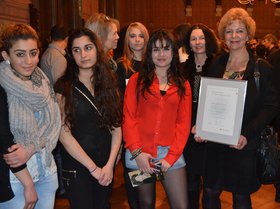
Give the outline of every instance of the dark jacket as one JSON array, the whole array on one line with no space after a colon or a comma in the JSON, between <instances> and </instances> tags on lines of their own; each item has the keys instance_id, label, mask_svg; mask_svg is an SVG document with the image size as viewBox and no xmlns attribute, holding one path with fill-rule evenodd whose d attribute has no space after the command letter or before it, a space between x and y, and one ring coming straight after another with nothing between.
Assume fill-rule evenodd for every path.
<instances>
[{"instance_id":1,"label":"dark jacket","mask_svg":"<svg viewBox=\"0 0 280 209\"><path fill-rule=\"evenodd\" d=\"M4 153L7 153L7 148L14 144L13 140L13 136L10 130L8 114L8 111L7 96L3 88L0 85L0 139L0 202L6 201L12 199L14 196L13 192L11 188L9 176L9 167L5 162L2 157ZM27 166L25 165L24 165L17 168L12 169L12 172L17 172L21 170Z\"/></svg>"},{"instance_id":2,"label":"dark jacket","mask_svg":"<svg viewBox=\"0 0 280 209\"><path fill-rule=\"evenodd\" d=\"M259 63L260 79L260 91L257 90L255 81L254 72L255 67L256 59L250 52L250 55L248 64L243 77L243 80L247 80L247 87L245 103L242 126L241 135L243 135L248 139L248 143L243 149L256 149L260 142L260 134L267 124L269 124L277 114L279 112L278 107L278 97L277 92L273 84L273 75L272 66L267 62L263 60ZM222 54L219 58L215 60L208 75L210 77L222 78L226 67L229 56L229 54Z\"/></svg>"}]
</instances>

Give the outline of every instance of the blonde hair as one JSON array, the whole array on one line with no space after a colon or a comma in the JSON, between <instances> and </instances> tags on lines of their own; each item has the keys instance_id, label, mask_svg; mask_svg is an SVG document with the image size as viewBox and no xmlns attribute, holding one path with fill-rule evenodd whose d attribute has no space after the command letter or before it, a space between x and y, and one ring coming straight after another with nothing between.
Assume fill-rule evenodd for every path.
<instances>
[{"instance_id":1,"label":"blonde hair","mask_svg":"<svg viewBox=\"0 0 280 209\"><path fill-rule=\"evenodd\" d=\"M87 28L93 31L98 37L103 44L106 40L110 31L112 23L113 25L114 23L119 31L120 26L119 21L113 18L111 18L102 13L96 13L87 20L85 24L85 28Z\"/></svg>"},{"instance_id":2,"label":"blonde hair","mask_svg":"<svg viewBox=\"0 0 280 209\"><path fill-rule=\"evenodd\" d=\"M134 53L131 49L129 45L129 37L130 33L133 28L137 28L142 34L144 37L144 47L142 51L142 60L146 51L146 47L149 39L149 34L147 29L142 23L138 22L134 22L130 24L127 29L126 32L124 40L124 45L122 61L126 71L127 73L129 69L130 70L133 72L135 72L135 70L131 68L132 62L133 57L134 59Z\"/></svg>"},{"instance_id":3,"label":"blonde hair","mask_svg":"<svg viewBox=\"0 0 280 209\"><path fill-rule=\"evenodd\" d=\"M255 34L256 28L256 24L252 17L247 13L247 11L242 8L232 8L228 10L221 19L218 25L218 32L221 39L224 40L225 31L226 27L232 23L233 21L238 20L244 24L247 30L248 35L249 39L253 38Z\"/></svg>"}]
</instances>

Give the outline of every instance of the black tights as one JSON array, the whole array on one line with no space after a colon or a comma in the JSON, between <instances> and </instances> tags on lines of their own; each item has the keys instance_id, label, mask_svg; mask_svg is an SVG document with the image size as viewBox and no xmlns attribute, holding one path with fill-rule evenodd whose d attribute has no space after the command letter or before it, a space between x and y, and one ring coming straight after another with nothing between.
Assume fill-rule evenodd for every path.
<instances>
[{"instance_id":1,"label":"black tights","mask_svg":"<svg viewBox=\"0 0 280 209\"><path fill-rule=\"evenodd\" d=\"M177 169L164 173L164 178L165 178L162 182L162 184L167 195L171 209L188 209L187 187L186 172L185 167ZM155 207L156 184L154 183L148 183L150 184L145 184L140 186L136 188L138 195L140 207L142 209L154 209Z\"/></svg>"},{"instance_id":2,"label":"black tights","mask_svg":"<svg viewBox=\"0 0 280 209\"><path fill-rule=\"evenodd\" d=\"M200 193L202 186L202 181L201 176L197 174L187 173L188 190L189 204L189 208L192 209L199 209L199 199Z\"/></svg>"},{"instance_id":3,"label":"black tights","mask_svg":"<svg viewBox=\"0 0 280 209\"><path fill-rule=\"evenodd\" d=\"M221 191L208 188L204 188L203 193L203 209L221 209L221 205L220 198ZM250 195L246 195L236 194L232 193L233 199L233 209L252 209L251 204L251 200Z\"/></svg>"}]
</instances>

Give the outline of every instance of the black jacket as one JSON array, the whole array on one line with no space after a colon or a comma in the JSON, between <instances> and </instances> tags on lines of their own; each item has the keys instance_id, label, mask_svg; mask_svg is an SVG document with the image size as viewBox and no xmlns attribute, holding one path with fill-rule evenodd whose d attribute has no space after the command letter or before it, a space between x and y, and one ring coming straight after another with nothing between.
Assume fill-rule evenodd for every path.
<instances>
[{"instance_id":1,"label":"black jacket","mask_svg":"<svg viewBox=\"0 0 280 209\"><path fill-rule=\"evenodd\" d=\"M8 147L9 147L14 144L13 140L13 136L10 130L8 114L8 111L7 96L3 88L0 85L0 139L0 202L6 201L12 199L14 196L13 192L11 188L9 176L9 167L5 162L3 159L3 154L8 152L7 151ZM12 169L11 168L12 172L17 172L25 168L26 167L25 163L24 165L17 168Z\"/></svg>"},{"instance_id":2,"label":"black jacket","mask_svg":"<svg viewBox=\"0 0 280 209\"><path fill-rule=\"evenodd\" d=\"M254 74L256 59L250 52L249 61L242 80L247 80L247 87L245 103L242 126L241 135L243 135L248 139L248 143L243 149L256 149L260 142L260 134L267 124L269 124L277 114L279 112L278 105L278 97L277 92L273 83L273 75L272 66L267 62L263 60L259 62L260 80L260 91L257 90L256 85ZM208 76L211 77L222 78L226 67L229 56L229 54L223 54L215 60L209 71Z\"/></svg>"}]
</instances>

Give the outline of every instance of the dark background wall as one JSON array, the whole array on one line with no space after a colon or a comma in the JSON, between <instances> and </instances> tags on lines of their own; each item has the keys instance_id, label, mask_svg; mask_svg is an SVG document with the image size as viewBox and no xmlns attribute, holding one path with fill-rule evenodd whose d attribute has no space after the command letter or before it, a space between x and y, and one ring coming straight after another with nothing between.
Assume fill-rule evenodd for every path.
<instances>
[{"instance_id":1,"label":"dark background wall","mask_svg":"<svg viewBox=\"0 0 280 209\"><path fill-rule=\"evenodd\" d=\"M280 39L280 3L276 4L272 3L271 0L254 0L253 5L247 5L241 4L236 0L0 0L0 23L11 22L23 22L30 23L39 32L42 39L47 39L51 27L56 24L62 24L69 29L73 28L82 27L85 20L91 16L94 12L102 12L119 20L122 28L131 22L138 21L143 23L151 31L158 28L166 28L172 30L178 24L184 22L194 23L199 22L203 23L216 30L217 23L223 14L229 9L233 7L242 7L248 11L257 22L257 37L262 37L268 33L273 33Z\"/></svg>"}]
</instances>

